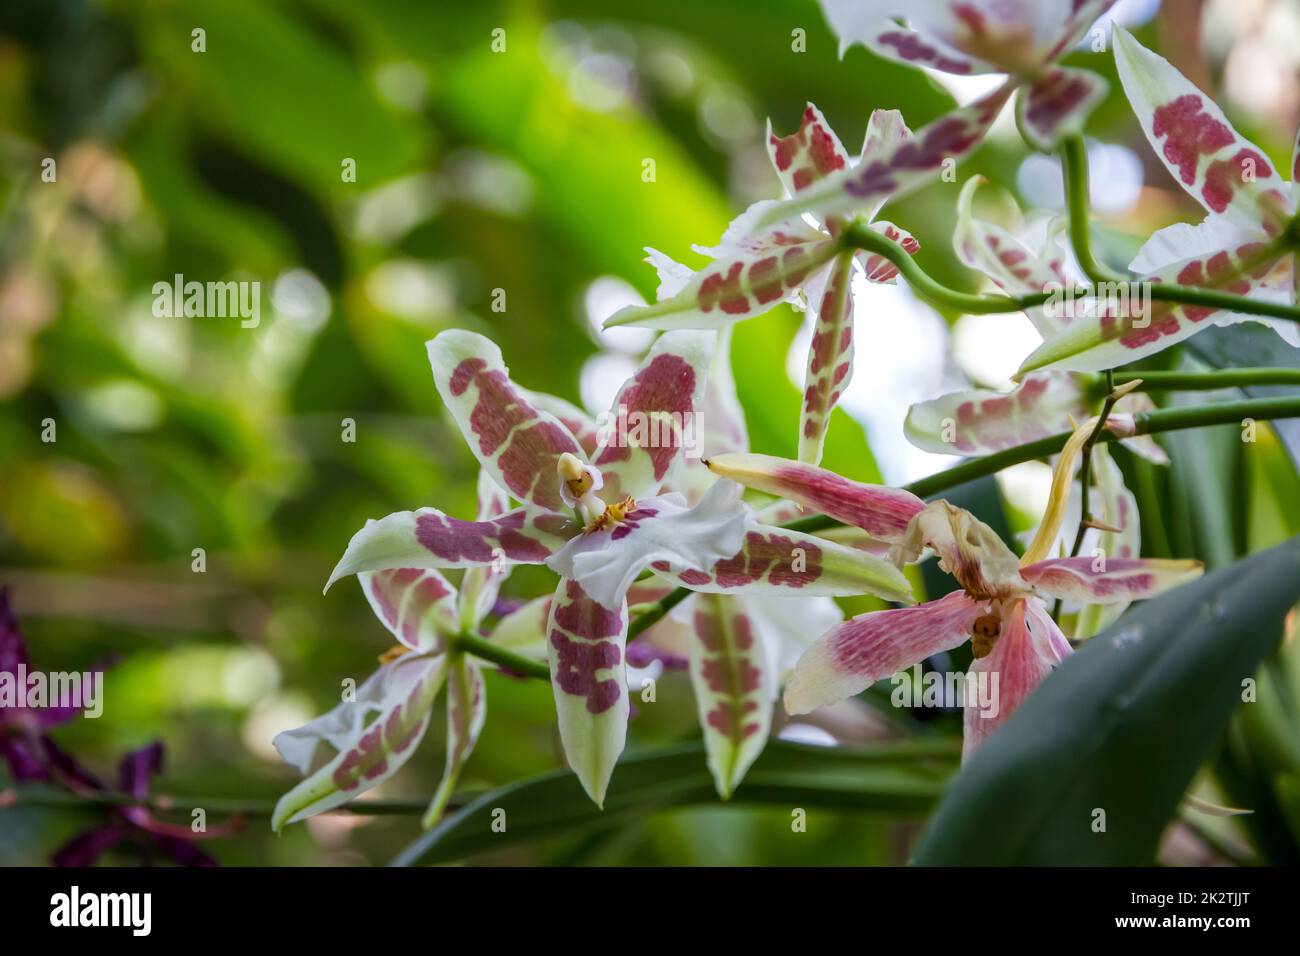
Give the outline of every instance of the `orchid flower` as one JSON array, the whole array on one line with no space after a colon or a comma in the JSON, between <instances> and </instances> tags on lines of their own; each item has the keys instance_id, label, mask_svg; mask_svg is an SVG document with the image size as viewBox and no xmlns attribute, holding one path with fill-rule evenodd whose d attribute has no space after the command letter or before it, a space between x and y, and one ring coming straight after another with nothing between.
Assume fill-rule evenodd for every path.
<instances>
[{"instance_id":1,"label":"orchid flower","mask_svg":"<svg viewBox=\"0 0 1300 956\"><path fill-rule=\"evenodd\" d=\"M1117 0L905 0L820 0L827 19L840 40L840 54L857 42L880 55L906 64L963 76L987 73L1007 73L1021 90L1017 103L1017 121L1028 139L1040 149L1049 150L1065 135L1080 130L1091 110L1106 92L1106 81L1092 72L1059 66L1056 61L1069 53ZM907 26L899 26L894 17L906 18Z\"/></svg>"},{"instance_id":2,"label":"orchid flower","mask_svg":"<svg viewBox=\"0 0 1300 956\"><path fill-rule=\"evenodd\" d=\"M307 725L278 734L273 743L284 759L307 775L322 742L332 748L336 755L279 800L272 821L275 830L349 801L394 775L413 754L428 727L436 700L445 683L447 736L444 774L424 816L425 828L439 819L473 750L486 717L486 696L480 663L453 645L460 632L476 633L492 608L508 569L503 560L467 567L458 589L434 569L411 567L359 573L362 588L377 617L399 643L380 657L381 667L348 699ZM479 474L477 522L491 522L510 510L508 496L486 473ZM494 643L512 650L535 650L526 630L506 616L490 636Z\"/></svg>"},{"instance_id":3,"label":"orchid flower","mask_svg":"<svg viewBox=\"0 0 1300 956\"><path fill-rule=\"evenodd\" d=\"M1097 422L1094 418L1079 428L1063 451L1055 473L1049 508L1033 542L1020 559L989 527L967 512L941 500L916 509L901 534L897 531L899 511L879 509L878 501L842 477L792 462L725 456L709 461L714 471L764 490L795 484L802 489L801 500L826 514L872 529L877 536L893 535L893 555L900 564L916 562L929 549L938 554L941 567L956 578L962 589L915 607L865 613L833 628L802 655L785 689L787 711L797 715L857 694L877 681L970 640L975 657L970 673L990 672L1000 675L997 713L966 707L964 751L967 755L1017 708L1035 687L1070 651L1070 645L1046 609L1044 597L1099 604L1147 598L1201 574L1200 562L1108 557L1047 558L1065 515L1074 464ZM1121 433L1126 428L1122 418L1111 418L1107 426Z\"/></svg>"},{"instance_id":4,"label":"orchid flower","mask_svg":"<svg viewBox=\"0 0 1300 956\"><path fill-rule=\"evenodd\" d=\"M719 796L727 800L766 745L780 686L811 639L844 618L842 611L830 596L807 597L745 592L737 594L692 594L626 648L629 665L643 667L658 661L663 667L687 669L692 685L709 766ZM711 369L701 414L704 421L700 443L705 456L748 451L749 443L744 414L737 399L730 363L730 329L723 329ZM701 499L720 480L698 459L682 458L670 473L666 488L683 493L689 502ZM660 578L637 583L629 600L650 602L666 596L672 585ZM774 512L768 508L761 510L765 518Z\"/></svg>"},{"instance_id":5,"label":"orchid flower","mask_svg":"<svg viewBox=\"0 0 1300 956\"><path fill-rule=\"evenodd\" d=\"M1024 376L1015 388L1006 393L983 389L956 391L912 406L904 423L905 435L914 446L938 454L984 455L1016 446L1067 430L1096 413L1104 395L1095 376L1046 369ZM985 180L975 175L965 182L959 198L953 245L961 262L989 277L1003 292L1015 296L1072 287L1051 225L1041 251L1036 252L1018 237L997 224L977 218L971 211L975 192ZM1058 335L1074 321L1069 310L1059 310L1044 305L1026 311L1036 331L1046 340ZM1127 448L1155 463L1168 464L1168 457L1151 436L1136 436L1123 440ZM1116 414L1134 414L1155 407L1147 395L1131 391L1116 402Z\"/></svg>"},{"instance_id":6,"label":"orchid flower","mask_svg":"<svg viewBox=\"0 0 1300 956\"><path fill-rule=\"evenodd\" d=\"M436 386L484 471L521 506L486 521L463 521L431 508L396 513L372 522L355 535L329 581L354 573L406 569L468 568L488 564L545 564L561 576L547 613L546 644L561 738L567 759L592 799L601 805L615 763L624 746L629 711L624 649L628 620L627 590L647 566L692 589L729 593L745 590L828 595L870 592L905 601L911 593L903 576L889 562L801 534L763 525L740 500L736 484L720 481L692 506L679 493L661 493L669 473L685 452L684 435L701 402L716 334L678 330L660 337L641 366L615 397L609 427L602 429L590 455L556 415L544 410L511 381L499 348L480 335L451 329L428 343ZM428 694L418 675L402 675L411 693ZM403 716L394 729L393 742L403 742L401 730L417 726Z\"/></svg>"},{"instance_id":7,"label":"orchid flower","mask_svg":"<svg viewBox=\"0 0 1300 956\"><path fill-rule=\"evenodd\" d=\"M47 731L81 716L82 708L69 706L28 707L21 701L9 703L0 698L0 759L6 764L13 779L18 782L35 781L63 784L74 790L93 790L99 787L98 781L55 743ZM25 681L30 661L28 650L12 607L7 589L0 589L0 673L8 674L15 687L20 679Z\"/></svg>"},{"instance_id":8,"label":"orchid flower","mask_svg":"<svg viewBox=\"0 0 1300 956\"><path fill-rule=\"evenodd\" d=\"M1141 46L1126 30L1114 29L1114 53L1121 82L1152 146L1176 180L1208 213L1196 227L1181 222L1158 231L1147 241L1130 265L1144 280L1215 289L1293 305L1296 301L1296 215L1300 194L1294 181L1300 177L1300 137L1292 155L1292 183L1284 182L1258 147L1238 134L1219 108L1165 59ZM1270 326L1291 345L1300 347L1300 336L1294 323L1188 304L1156 303L1147 314L1115 315L1113 309L1074 323L1046 341L1022 364L1021 374L1047 367L1084 371L1110 368L1136 361L1184 340L1206 326L1256 321Z\"/></svg>"},{"instance_id":9,"label":"orchid flower","mask_svg":"<svg viewBox=\"0 0 1300 956\"><path fill-rule=\"evenodd\" d=\"M859 273L872 282L892 282L899 270L888 260L871 252L842 249L836 241L847 220L832 214L809 223L797 221L754 236L754 219L777 203L762 200L732 222L716 248L692 247L715 261L694 273L652 248L646 250L661 279L656 304L620 310L605 325L634 325L653 328L722 328L738 320L762 314L786 300L804 304L813 317L813 334L807 357L799 438L799 459L818 462L830 414L851 379L853 364L853 280ZM819 110L809 103L797 131L782 138L767 130L768 155L787 197L794 197L838 171L851 169L856 165ZM868 164L912 136L898 110L873 111L857 165ZM916 239L890 222L872 222L884 201L883 195L859 209L870 228L913 253L920 247Z\"/></svg>"},{"instance_id":10,"label":"orchid flower","mask_svg":"<svg viewBox=\"0 0 1300 956\"><path fill-rule=\"evenodd\" d=\"M92 865L107 851L125 843L149 865L159 857L180 866L209 867L218 865L214 858L198 846L198 841L227 836L241 828L242 819L233 817L223 825L196 832L188 825L166 823L155 818L145 803L150 796L151 778L163 769L164 749L162 742L154 742L124 756L119 763L116 785L113 789L96 784L94 790L103 791L111 789L132 799L136 803L109 808L106 821L73 837L53 854L52 864L62 867L86 867Z\"/></svg>"}]
</instances>

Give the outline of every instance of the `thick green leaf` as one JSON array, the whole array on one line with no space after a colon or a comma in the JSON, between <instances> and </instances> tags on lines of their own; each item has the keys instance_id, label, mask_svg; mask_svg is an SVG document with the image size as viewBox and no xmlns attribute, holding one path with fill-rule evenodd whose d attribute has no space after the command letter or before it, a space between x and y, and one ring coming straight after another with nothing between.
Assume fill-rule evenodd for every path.
<instances>
[{"instance_id":1,"label":"thick green leaf","mask_svg":"<svg viewBox=\"0 0 1300 956\"><path fill-rule=\"evenodd\" d=\"M574 836L618 826L633 818L675 807L718 803L701 741L628 756L619 763L607 793L603 813L590 802L573 773L565 769L502 787L477 797L412 844L395 860L395 866L444 862L556 835ZM790 808L856 810L891 816L918 817L929 811L957 761L958 747L951 741L905 743L864 749L829 749L772 741L751 768L729 803L778 805Z\"/></svg>"},{"instance_id":2,"label":"thick green leaf","mask_svg":"<svg viewBox=\"0 0 1300 956\"><path fill-rule=\"evenodd\" d=\"M1185 344L1187 351L1213 368L1226 369L1261 367L1283 367L1300 368L1300 351L1289 345L1271 329L1251 322L1228 327L1206 329ZM1293 461L1300 467L1300 421L1284 419L1270 423L1281 438ZM1248 397L1262 397L1290 393L1289 388L1278 386L1256 386L1242 389Z\"/></svg>"},{"instance_id":3,"label":"thick green leaf","mask_svg":"<svg viewBox=\"0 0 1300 956\"><path fill-rule=\"evenodd\" d=\"M1135 865L1151 863L1162 832L1190 781L1221 735L1234 706L1241 702L1242 683L1280 639L1283 616L1300 596L1300 538L1295 538L1136 608L1065 662L963 769L934 816L916 856L917 864L1006 865ZM1094 832L1097 809L1105 812L1105 832Z\"/></svg>"}]
</instances>

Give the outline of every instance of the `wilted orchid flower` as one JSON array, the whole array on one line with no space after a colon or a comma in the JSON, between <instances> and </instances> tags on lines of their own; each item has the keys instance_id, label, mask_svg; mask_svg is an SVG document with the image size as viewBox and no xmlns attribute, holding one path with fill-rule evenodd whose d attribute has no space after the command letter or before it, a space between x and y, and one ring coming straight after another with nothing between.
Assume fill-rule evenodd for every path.
<instances>
[{"instance_id":1,"label":"wilted orchid flower","mask_svg":"<svg viewBox=\"0 0 1300 956\"><path fill-rule=\"evenodd\" d=\"M656 304L622 309L608 320L605 326L632 325L653 328L722 328L736 321L764 313L784 301L804 304L813 317L813 334L807 357L799 438L799 459L814 462L820 460L824 436L831 412L851 379L853 364L853 279L860 272L871 282L892 282L898 268L880 255L841 247L836 240L847 221L840 215L828 215L810 224L798 220L755 235L755 218L778 203L761 200L731 223L717 248L693 247L715 261L694 273L654 249L646 249L661 278ZM792 198L833 174L856 165L818 109L808 103L798 131L782 138L767 130L768 155L787 196ZM858 165L871 162L912 136L897 110L875 110L870 117ZM882 196L858 208L869 227L914 254L919 245L916 239L890 222L871 222L886 198Z\"/></svg>"},{"instance_id":2,"label":"wilted orchid flower","mask_svg":"<svg viewBox=\"0 0 1300 956\"><path fill-rule=\"evenodd\" d=\"M107 822L76 835L53 854L52 863L62 867L84 867L92 865L105 853L122 845L139 856L147 866L160 858L181 866L202 867L217 866L217 861L198 846L198 841L228 836L240 828L242 820L235 816L222 825L195 832L190 825L172 824L157 820L145 804L151 794L151 778L163 769L164 749L162 742L155 742L125 755L119 763L115 791L134 800L135 804L113 807L107 811ZM96 783L94 790L105 791L111 789Z\"/></svg>"},{"instance_id":3,"label":"wilted orchid flower","mask_svg":"<svg viewBox=\"0 0 1300 956\"><path fill-rule=\"evenodd\" d=\"M956 75L1007 73L1021 90L1017 103L1017 119L1026 136L1040 149L1050 149L1063 135L1080 130L1093 106L1105 95L1106 81L1091 72L1059 66L1055 62L1070 52L1116 0L868 0L820 0L827 19L840 40L840 53L857 42L883 57ZM900 26L893 18L904 18L908 25Z\"/></svg>"},{"instance_id":4,"label":"wilted orchid flower","mask_svg":"<svg viewBox=\"0 0 1300 956\"><path fill-rule=\"evenodd\" d=\"M495 562L546 564L561 575L549 612L546 635L561 738L568 761L594 801L601 804L613 766L624 746L629 709L623 652L628 622L626 594L639 573L649 566L694 590L796 589L803 594L877 593L903 599L910 593L904 578L885 561L756 522L734 484L720 482L691 507L680 494L660 493L669 472L682 455L688 417L699 409L716 335L711 332L674 332L661 336L642 365L620 391L590 455L557 416L544 410L510 380L499 349L483 336L452 329L428 343L436 386L484 470L522 506L488 521L466 522L430 508L392 514L357 532L330 580L354 573L405 568L467 568Z\"/></svg>"},{"instance_id":5,"label":"wilted orchid flower","mask_svg":"<svg viewBox=\"0 0 1300 956\"><path fill-rule=\"evenodd\" d=\"M1292 156L1292 183L1281 178L1259 148L1238 134L1217 106L1163 58L1143 47L1126 30L1114 29L1114 53L1121 82L1151 144L1172 175L1209 214L1198 226L1179 223L1157 231L1130 264L1143 280L1215 289L1233 294L1289 304L1296 303L1295 249L1300 248L1300 233L1296 225L1300 163L1300 138ZM1104 310L1053 335L1024 361L1020 374L1047 367L1084 371L1101 370L1127 364L1183 341L1204 327L1254 321L1269 325L1290 344L1300 347L1300 335L1294 323L1220 310L1208 306L1157 302L1147 312Z\"/></svg>"},{"instance_id":6,"label":"wilted orchid flower","mask_svg":"<svg viewBox=\"0 0 1300 956\"><path fill-rule=\"evenodd\" d=\"M284 759L307 775L322 742L336 751L332 758L279 800L271 821L275 829L343 804L389 779L411 757L427 729L433 706L445 682L447 734L443 777L424 816L424 826L431 826L442 814L478 738L486 716L486 697L480 663L453 645L460 632L476 634L492 607L509 568L503 560L468 567L458 589L433 569L411 567L359 573L361 587L377 616L399 643L381 657L382 666L348 699L309 724L278 734L273 743ZM507 495L483 472L478 487L478 522L490 522L510 510ZM499 646L518 651L532 642L506 617L490 637Z\"/></svg>"},{"instance_id":7,"label":"wilted orchid flower","mask_svg":"<svg viewBox=\"0 0 1300 956\"><path fill-rule=\"evenodd\" d=\"M27 707L24 700L8 701L0 694L0 759L6 763L13 778L16 782L37 781L60 784L75 790L95 790L100 783L55 743L48 733L51 728L64 724L81 715L83 708L70 706ZM28 651L11 604L7 589L0 589L0 672L8 675L15 689L20 678L25 680L30 662Z\"/></svg>"},{"instance_id":8,"label":"wilted orchid flower","mask_svg":"<svg viewBox=\"0 0 1300 956\"><path fill-rule=\"evenodd\" d=\"M1096 421L1083 424L1063 451L1055 474L1051 502L1037 537L1020 560L993 531L969 513L942 500L917 509L902 533L894 532L893 557L901 564L916 562L929 549L938 554L942 567L956 578L963 589L915 607L866 613L835 627L801 657L785 689L786 709L798 715L860 693L873 683L970 640L975 657L971 673L996 672L999 677L996 713L965 707L965 750L967 754L1018 707L1033 689L1070 651L1069 644L1046 609L1044 596L1094 604L1147 598L1201 574L1200 562L1093 557L1047 558L1064 516L1075 462ZM831 516L874 528L876 537L887 538L900 516L895 507L881 511L879 495L833 474L791 462L735 461L726 456L710 463L720 473L766 490L796 481L804 488L803 501ZM1111 419L1109 427L1124 429L1123 419Z\"/></svg>"},{"instance_id":9,"label":"wilted orchid flower","mask_svg":"<svg viewBox=\"0 0 1300 956\"><path fill-rule=\"evenodd\" d=\"M1051 370L1037 371L1024 376L1016 387L1006 394L986 389L962 390L911 406L903 428L911 444L937 454L984 455L1072 429L1078 423L1096 413L1105 395L1103 383L1095 376ZM961 262L987 276L1003 291L1013 296L1074 288L1064 269L1064 255L1056 244L1054 231L1051 227L1040 251L1036 251L1008 230L973 215L973 196L984 179L975 175L965 182L959 198L954 247ZM1054 338L1076 321L1071 311L1048 304L1025 310L1032 324L1044 340ZM1167 455L1150 436L1134 436L1123 440L1127 448L1155 463L1168 464ZM1116 414L1134 414L1155 407L1148 396L1132 391L1115 403Z\"/></svg>"}]
</instances>

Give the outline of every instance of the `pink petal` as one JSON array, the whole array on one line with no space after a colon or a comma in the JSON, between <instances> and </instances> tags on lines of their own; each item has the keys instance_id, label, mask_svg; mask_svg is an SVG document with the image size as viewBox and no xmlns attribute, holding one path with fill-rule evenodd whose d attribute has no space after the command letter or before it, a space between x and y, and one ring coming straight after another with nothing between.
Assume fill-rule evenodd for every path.
<instances>
[{"instance_id":1,"label":"pink petal","mask_svg":"<svg viewBox=\"0 0 1300 956\"><path fill-rule=\"evenodd\" d=\"M988 612L988 602L976 602L959 590L941 598L915 607L866 613L833 628L800 658L785 690L785 707L790 714L801 714L860 693L872 684L940 652L951 650L968 640L977 618Z\"/></svg>"},{"instance_id":2,"label":"pink petal","mask_svg":"<svg viewBox=\"0 0 1300 956\"><path fill-rule=\"evenodd\" d=\"M1039 600L1030 598L1004 605L1001 632L988 655L973 662L968 675L979 681L981 673L987 675L994 705L988 713L969 705L964 708L964 733L963 760L967 758L986 737L1005 722L1052 670L1071 653L1068 643Z\"/></svg>"},{"instance_id":3,"label":"pink petal","mask_svg":"<svg viewBox=\"0 0 1300 956\"><path fill-rule=\"evenodd\" d=\"M518 500L553 511L563 511L555 462L567 452L585 460L584 453L571 433L556 417L537 408L510 379L499 348L485 337L463 330L447 330L428 342L428 352L437 388L481 465Z\"/></svg>"},{"instance_id":4,"label":"pink petal","mask_svg":"<svg viewBox=\"0 0 1300 956\"><path fill-rule=\"evenodd\" d=\"M731 454L709 458L709 466L715 473L776 496L786 498L815 511L860 528L879 540L897 540L906 532L909 521L926 506L921 499L905 490L857 482L816 466L761 454Z\"/></svg>"},{"instance_id":5,"label":"pink petal","mask_svg":"<svg viewBox=\"0 0 1300 956\"><path fill-rule=\"evenodd\" d=\"M1125 602L1149 598L1200 576L1204 571L1200 561L1081 556L1043 560L1021 569L1021 576L1041 593L1050 597L1086 603Z\"/></svg>"}]
</instances>

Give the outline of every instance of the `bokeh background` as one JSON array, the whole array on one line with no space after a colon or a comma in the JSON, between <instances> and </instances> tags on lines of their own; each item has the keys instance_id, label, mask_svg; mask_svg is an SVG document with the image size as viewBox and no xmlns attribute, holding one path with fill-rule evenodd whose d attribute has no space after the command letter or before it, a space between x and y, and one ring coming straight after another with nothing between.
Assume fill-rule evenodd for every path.
<instances>
[{"instance_id":1,"label":"bokeh background","mask_svg":"<svg viewBox=\"0 0 1300 956\"><path fill-rule=\"evenodd\" d=\"M361 681L390 642L351 580L322 597L321 586L350 536L368 518L424 505L471 515L476 468L434 392L422 344L444 327L474 328L499 342L517 381L599 410L649 342L641 331L598 332L605 316L655 291L643 245L696 264L690 243L713 244L736 211L779 190L762 145L765 122L786 133L812 100L855 152L872 108L899 108L914 129L981 89L893 65L855 47L841 60L815 0L538 0L455 2L380 0L6 0L0 7L0 583L8 586L39 668L78 670L114 652L103 717L61 727L58 742L103 772L126 750L160 738L168 750L160 792L271 802L297 779L270 748L272 736L332 706L345 676ZM907 446L900 427L908 405L970 382L1002 386L1036 340L1023 317L941 315L898 288L873 288L858 314L856 379L830 430L825 465L862 480L908 481L948 463ZM796 839L786 810L704 806L640 815L605 833L574 833L474 860L515 863L882 863L903 861L920 822L823 813ZM1240 128L1284 168L1300 113L1300 5L1291 0L1124 0L1114 14L1216 97ZM1261 454L1241 463L1232 429L1175 438L1176 465L1159 474L1122 462L1143 497L1148 554L1202 555L1215 565L1300 531L1292 444L1265 430ZM1070 60L1110 76L1112 91L1089 125L1095 209L1106 255L1121 265L1153 229L1198 214L1150 154L1105 56L1082 50ZM1006 116L955 184L936 183L884 211L919 237L923 267L953 286L979 290L950 250L959 181L978 171L1003 188L988 191L995 214L1051 214L1062 205L1058 166L1028 152ZM793 455L806 333L799 314L786 307L737 327L733 360L755 450ZM418 834L416 818L327 815L273 837L263 818L206 847L228 865L382 864ZM491 675L488 724L461 784L469 793L562 766L548 686ZM261 325L244 329L237 318L156 318L151 287L181 272L187 280L259 280ZM38 863L97 814L73 806L0 809L0 863ZM1046 465L1027 465L967 493L1000 526L1023 530L1043 500ZM686 678L677 674L631 724L633 749L688 739L697 731ZM385 797L428 795L442 766L440 713L418 756L382 790ZM809 734L857 742L896 732L867 703L853 702ZM1218 859L1207 842L1172 832L1164 852L1171 863ZM958 736L958 714L905 714L906 733ZM527 598L551 589L548 573L517 571L506 592ZM41 181L44 159L56 159L57 182ZM57 442L42 442L43 420L56 421ZM205 550L206 572L192 571L194 548ZM355 420L356 442L342 441L344 419ZM205 52L191 50L194 29L205 30Z\"/></svg>"}]
</instances>

